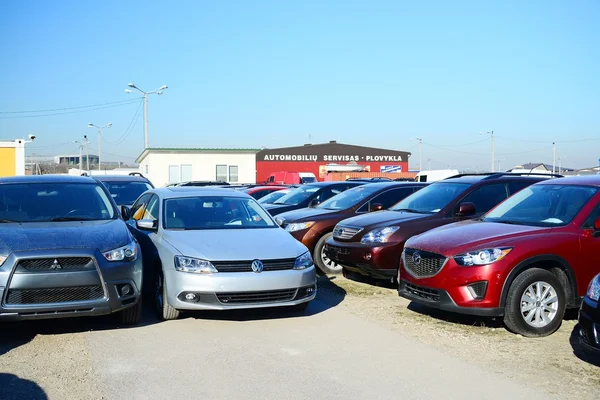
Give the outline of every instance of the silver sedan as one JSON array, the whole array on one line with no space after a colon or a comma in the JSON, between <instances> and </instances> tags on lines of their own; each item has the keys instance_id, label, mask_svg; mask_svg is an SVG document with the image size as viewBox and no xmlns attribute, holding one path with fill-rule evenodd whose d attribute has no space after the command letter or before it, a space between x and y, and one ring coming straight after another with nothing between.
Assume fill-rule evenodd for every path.
<instances>
[{"instance_id":1,"label":"silver sedan","mask_svg":"<svg viewBox=\"0 0 600 400\"><path fill-rule=\"evenodd\" d=\"M302 311L316 295L316 276L312 258L306 247L277 225L272 218L251 196L234 190L217 188L169 187L146 191L136 202L128 213L128 225L140 244L143 254L145 291L154 297L158 316L162 319L176 319L182 310L217 310L285 306L290 306Z\"/></svg>"}]
</instances>

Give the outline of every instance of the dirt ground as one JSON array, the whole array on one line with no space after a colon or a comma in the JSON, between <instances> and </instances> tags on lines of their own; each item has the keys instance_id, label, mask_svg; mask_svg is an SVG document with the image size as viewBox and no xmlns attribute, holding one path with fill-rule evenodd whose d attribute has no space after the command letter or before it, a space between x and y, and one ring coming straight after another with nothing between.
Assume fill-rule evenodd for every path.
<instances>
[{"instance_id":1,"label":"dirt ground","mask_svg":"<svg viewBox=\"0 0 600 400\"><path fill-rule=\"evenodd\" d=\"M559 398L570 399L597 399L600 392L600 357L593 357L583 352L578 343L575 328L577 324L577 312L570 312L559 330L549 337L530 339L508 332L498 320L452 314L420 306L398 296L396 289L386 284L382 285L375 282L363 283L352 281L340 276L320 277L320 296L336 301L344 297L339 306L350 312L404 334L409 335L430 346L531 386L538 387Z\"/></svg>"}]
</instances>

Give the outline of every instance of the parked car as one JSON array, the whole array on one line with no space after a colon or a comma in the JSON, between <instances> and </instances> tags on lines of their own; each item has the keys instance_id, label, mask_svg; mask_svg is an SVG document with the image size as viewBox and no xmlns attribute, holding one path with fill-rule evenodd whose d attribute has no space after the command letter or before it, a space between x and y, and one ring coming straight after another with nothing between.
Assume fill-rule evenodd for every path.
<instances>
[{"instance_id":1,"label":"parked car","mask_svg":"<svg viewBox=\"0 0 600 400\"><path fill-rule=\"evenodd\" d=\"M157 315L167 320L177 318L182 310L217 310L285 306L303 310L316 295L316 276L312 258L306 247L294 239L277 225L270 215L249 195L233 190L222 188L184 188L176 187L150 190L140 197L131 210L131 217L128 221L129 227L141 244L146 281L152 282Z\"/></svg>"},{"instance_id":2,"label":"parked car","mask_svg":"<svg viewBox=\"0 0 600 400\"><path fill-rule=\"evenodd\" d=\"M305 208L280 214L276 218L277 223L288 231L299 241L306 245L313 255L316 265L322 272L334 274L341 272L342 266L329 259L323 250L326 240L330 238L335 225L342 220L353 216L386 209L418 190L427 184L414 182L410 183L389 181L387 182L366 184L349 189L327 200L313 208Z\"/></svg>"},{"instance_id":3,"label":"parked car","mask_svg":"<svg viewBox=\"0 0 600 400\"><path fill-rule=\"evenodd\" d=\"M271 193L281 190L287 189L287 186L282 186L269 185L265 186L256 186L239 189L243 192L248 194L257 200Z\"/></svg>"},{"instance_id":4,"label":"parked car","mask_svg":"<svg viewBox=\"0 0 600 400\"><path fill-rule=\"evenodd\" d=\"M456 178L448 179L433 183L411 195L386 211L353 217L342 221L335 227L332 238L327 240L325 250L326 255L335 262L344 266L343 272L363 275L381 279L396 280L400 258L405 241L411 237L433 228L466 219L472 219L480 216L514 193L532 184L548 178L548 176L523 176L516 174L498 173L485 175L462 175Z\"/></svg>"},{"instance_id":5,"label":"parked car","mask_svg":"<svg viewBox=\"0 0 600 400\"><path fill-rule=\"evenodd\" d=\"M179 186L193 186L197 187L206 186L229 186L231 185L227 182L221 181L185 181L187 182L182 182L168 185L168 187Z\"/></svg>"},{"instance_id":6,"label":"parked car","mask_svg":"<svg viewBox=\"0 0 600 400\"><path fill-rule=\"evenodd\" d=\"M586 351L600 354L600 274L597 274L591 281L588 287L587 292L583 300L579 313L579 341ZM595 232L600 231L600 221L595 222Z\"/></svg>"},{"instance_id":7,"label":"parked car","mask_svg":"<svg viewBox=\"0 0 600 400\"><path fill-rule=\"evenodd\" d=\"M92 177L102 183L107 189L118 206L131 206L139 196L147 190L154 188L151 182L146 178L140 175L99 175Z\"/></svg>"},{"instance_id":8,"label":"parked car","mask_svg":"<svg viewBox=\"0 0 600 400\"><path fill-rule=\"evenodd\" d=\"M317 182L316 176L312 173L305 172L279 171L271 174L265 183L268 185L300 184L313 183Z\"/></svg>"},{"instance_id":9,"label":"parked car","mask_svg":"<svg viewBox=\"0 0 600 400\"><path fill-rule=\"evenodd\" d=\"M273 216L289 211L295 210L308 207L313 207L334 196L348 189L365 184L364 182L320 182L303 185L291 191L274 202L269 204L264 204L265 209Z\"/></svg>"},{"instance_id":10,"label":"parked car","mask_svg":"<svg viewBox=\"0 0 600 400\"><path fill-rule=\"evenodd\" d=\"M97 181L88 177L44 175L0 179L0 300L0 319L24 320L99 315L119 312L122 324L135 324L140 320L142 308L140 290L142 283L142 263L139 246L130 233L107 189Z\"/></svg>"},{"instance_id":11,"label":"parked car","mask_svg":"<svg viewBox=\"0 0 600 400\"><path fill-rule=\"evenodd\" d=\"M505 325L510 331L529 337L549 336L560 327L566 308L578 308L589 284L600 269L600 177L568 177L541 182L524 189L496 207L479 220L457 223L433 230L412 238L406 242L400 274L399 294L416 302L453 312L486 316L503 317ZM597 294L592 284L592 299ZM590 297L588 305L594 304Z\"/></svg>"},{"instance_id":12,"label":"parked car","mask_svg":"<svg viewBox=\"0 0 600 400\"><path fill-rule=\"evenodd\" d=\"M266 195L258 200L259 203L264 206L268 204L272 204L273 203L280 198L287 194L295 188L296 187L290 187L288 188L276 191Z\"/></svg>"}]
</instances>

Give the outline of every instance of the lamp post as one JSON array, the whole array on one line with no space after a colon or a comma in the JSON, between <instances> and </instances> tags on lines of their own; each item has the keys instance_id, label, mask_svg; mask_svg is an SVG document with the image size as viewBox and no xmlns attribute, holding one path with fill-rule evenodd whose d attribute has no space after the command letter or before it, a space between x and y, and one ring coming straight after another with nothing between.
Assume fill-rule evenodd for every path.
<instances>
[{"instance_id":1,"label":"lamp post","mask_svg":"<svg viewBox=\"0 0 600 400\"><path fill-rule=\"evenodd\" d=\"M562 159L567 158L566 156L559 156L558 159L559 166L558 170L558 174L561 175L562 175Z\"/></svg>"},{"instance_id":2,"label":"lamp post","mask_svg":"<svg viewBox=\"0 0 600 400\"><path fill-rule=\"evenodd\" d=\"M97 128L98 132L98 171L102 170L101 169L101 147L102 133L102 129L107 128L111 128L112 124L113 123L109 123L106 125L101 127L91 123L88 123L88 128Z\"/></svg>"},{"instance_id":3,"label":"lamp post","mask_svg":"<svg viewBox=\"0 0 600 400\"><path fill-rule=\"evenodd\" d=\"M83 142L81 141L75 140L77 141L73 141L73 143L77 143L79 148L79 162L78 164L79 168L79 172L81 175L82 168L83 146Z\"/></svg>"},{"instance_id":4,"label":"lamp post","mask_svg":"<svg viewBox=\"0 0 600 400\"><path fill-rule=\"evenodd\" d=\"M431 170L431 161L435 159L429 158L427 158L428 162L428 170Z\"/></svg>"},{"instance_id":5,"label":"lamp post","mask_svg":"<svg viewBox=\"0 0 600 400\"><path fill-rule=\"evenodd\" d=\"M423 170L422 157L422 138L415 138L414 140L416 140L419 144L419 169L420 171ZM412 141L413 139L409 139Z\"/></svg>"},{"instance_id":6,"label":"lamp post","mask_svg":"<svg viewBox=\"0 0 600 400\"><path fill-rule=\"evenodd\" d=\"M168 85L164 85L157 89L149 92L145 92L132 83L128 83L129 87L138 91L143 94L144 100L144 129L145 149L149 148L148 127L148 95L152 94L163 95L164 90L168 89ZM125 89L125 92L129 94L134 91L130 89Z\"/></svg>"},{"instance_id":7,"label":"lamp post","mask_svg":"<svg viewBox=\"0 0 600 400\"><path fill-rule=\"evenodd\" d=\"M484 133L489 135L490 135L491 139L491 172L495 172L495 165L494 158L495 154L494 143L494 132L492 131L488 131L490 132L486 132ZM483 132L479 134L482 135L484 134Z\"/></svg>"},{"instance_id":8,"label":"lamp post","mask_svg":"<svg viewBox=\"0 0 600 400\"><path fill-rule=\"evenodd\" d=\"M84 134L84 141L86 148L86 169L89 173L90 170L89 159L89 141L86 134L85 136Z\"/></svg>"}]
</instances>

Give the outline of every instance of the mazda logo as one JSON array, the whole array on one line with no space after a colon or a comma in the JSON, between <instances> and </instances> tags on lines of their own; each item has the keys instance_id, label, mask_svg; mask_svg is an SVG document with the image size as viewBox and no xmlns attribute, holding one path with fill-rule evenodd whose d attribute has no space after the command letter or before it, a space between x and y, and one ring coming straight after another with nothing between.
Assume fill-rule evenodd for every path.
<instances>
[{"instance_id":1,"label":"mazda logo","mask_svg":"<svg viewBox=\"0 0 600 400\"><path fill-rule=\"evenodd\" d=\"M254 260L251 265L251 266L253 272L258 273L262 272L264 267L262 262L259 260Z\"/></svg>"},{"instance_id":2,"label":"mazda logo","mask_svg":"<svg viewBox=\"0 0 600 400\"><path fill-rule=\"evenodd\" d=\"M412 260L415 266L416 265L420 265L422 258L420 252L416 251L415 251L412 256Z\"/></svg>"}]
</instances>

